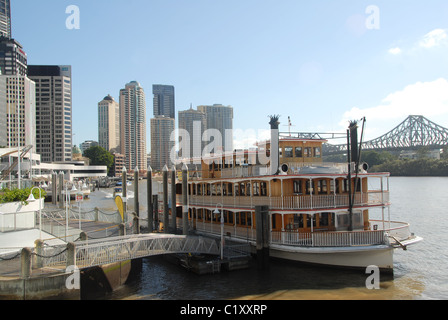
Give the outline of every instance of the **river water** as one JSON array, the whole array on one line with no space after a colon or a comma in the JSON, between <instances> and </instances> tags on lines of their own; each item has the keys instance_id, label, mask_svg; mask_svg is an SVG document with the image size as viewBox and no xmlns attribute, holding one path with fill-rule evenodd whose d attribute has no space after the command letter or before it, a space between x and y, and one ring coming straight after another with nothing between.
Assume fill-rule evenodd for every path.
<instances>
[{"instance_id":1,"label":"river water","mask_svg":"<svg viewBox=\"0 0 448 320\"><path fill-rule=\"evenodd\" d=\"M401 221L410 223L412 232L424 238L423 242L409 247L407 251L396 250L394 256L394 276L381 275L381 285L379 290L368 290L365 284L368 276L364 272L315 267L282 261L271 261L268 270L258 270L255 260L249 269L210 275L199 276L169 262L162 257L144 258L142 271L136 280L113 293L98 298L108 300L222 300L233 299L256 300L323 300L327 299L348 300L429 300L448 299L448 234L447 230L448 198L446 194L448 187L448 178L420 177L392 177L390 181L391 199L392 205L390 211L392 221ZM97 207L103 210L116 210L112 197L112 189L101 189L93 193L90 200L83 202L83 209ZM146 213L146 180L139 182L140 210L143 218ZM129 199L129 209L133 208L133 198ZM133 190L132 186L127 190Z\"/></svg>"}]
</instances>

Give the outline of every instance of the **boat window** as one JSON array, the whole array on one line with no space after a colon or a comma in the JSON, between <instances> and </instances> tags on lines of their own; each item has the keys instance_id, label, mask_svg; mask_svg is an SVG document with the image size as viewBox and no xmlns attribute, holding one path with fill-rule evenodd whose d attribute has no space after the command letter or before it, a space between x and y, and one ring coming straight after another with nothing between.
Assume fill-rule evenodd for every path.
<instances>
[{"instance_id":1,"label":"boat window","mask_svg":"<svg viewBox=\"0 0 448 320\"><path fill-rule=\"evenodd\" d=\"M300 180L295 180L293 183L293 190L295 194L301 194L303 193L302 186L302 181Z\"/></svg>"},{"instance_id":2,"label":"boat window","mask_svg":"<svg viewBox=\"0 0 448 320\"><path fill-rule=\"evenodd\" d=\"M318 193L321 194L327 194L327 180L318 180Z\"/></svg>"},{"instance_id":3,"label":"boat window","mask_svg":"<svg viewBox=\"0 0 448 320\"><path fill-rule=\"evenodd\" d=\"M282 154L282 149L280 146L279 151L279 157L283 157L282 156L283 152Z\"/></svg>"},{"instance_id":4,"label":"boat window","mask_svg":"<svg viewBox=\"0 0 448 320\"><path fill-rule=\"evenodd\" d=\"M306 180L306 194L309 195L312 193L313 193L313 188L312 181L308 180Z\"/></svg>"},{"instance_id":5,"label":"boat window","mask_svg":"<svg viewBox=\"0 0 448 320\"><path fill-rule=\"evenodd\" d=\"M328 212L324 212L319 214L319 225L320 227L324 227L329 226L330 217L331 213Z\"/></svg>"},{"instance_id":6,"label":"boat window","mask_svg":"<svg viewBox=\"0 0 448 320\"><path fill-rule=\"evenodd\" d=\"M253 185L253 194L254 196L258 196L260 195L260 191L259 182L254 182Z\"/></svg>"},{"instance_id":7,"label":"boat window","mask_svg":"<svg viewBox=\"0 0 448 320\"><path fill-rule=\"evenodd\" d=\"M250 212L248 212L246 217L247 219L246 225L248 226L252 226L252 213Z\"/></svg>"},{"instance_id":8,"label":"boat window","mask_svg":"<svg viewBox=\"0 0 448 320\"><path fill-rule=\"evenodd\" d=\"M294 227L297 228L303 228L304 224L303 226L303 215L299 214L300 215L294 215L294 220L293 218L294 223Z\"/></svg>"},{"instance_id":9,"label":"boat window","mask_svg":"<svg viewBox=\"0 0 448 320\"><path fill-rule=\"evenodd\" d=\"M311 147L308 147L304 148L304 157L312 157L312 149Z\"/></svg>"},{"instance_id":10,"label":"boat window","mask_svg":"<svg viewBox=\"0 0 448 320\"><path fill-rule=\"evenodd\" d=\"M237 183L233 186L235 186L235 196L239 196L239 184Z\"/></svg>"},{"instance_id":11,"label":"boat window","mask_svg":"<svg viewBox=\"0 0 448 320\"><path fill-rule=\"evenodd\" d=\"M208 185L207 183L207 195L210 195L211 194L210 189L211 188L209 183Z\"/></svg>"},{"instance_id":12,"label":"boat window","mask_svg":"<svg viewBox=\"0 0 448 320\"><path fill-rule=\"evenodd\" d=\"M316 218L312 215L307 215L307 228L311 228L311 220L313 224L313 227L316 227Z\"/></svg>"},{"instance_id":13,"label":"boat window","mask_svg":"<svg viewBox=\"0 0 448 320\"><path fill-rule=\"evenodd\" d=\"M319 147L315 147L314 150L314 157L319 158L321 157L321 148Z\"/></svg>"},{"instance_id":14,"label":"boat window","mask_svg":"<svg viewBox=\"0 0 448 320\"><path fill-rule=\"evenodd\" d=\"M260 192L261 196L267 196L267 183L265 182L261 182L260 185Z\"/></svg>"},{"instance_id":15,"label":"boat window","mask_svg":"<svg viewBox=\"0 0 448 320\"><path fill-rule=\"evenodd\" d=\"M337 229L338 231L343 230L347 230L349 226L349 215L347 214L340 214L338 215L337 216Z\"/></svg>"},{"instance_id":16,"label":"boat window","mask_svg":"<svg viewBox=\"0 0 448 320\"><path fill-rule=\"evenodd\" d=\"M301 158L303 156L302 147L296 147L295 150L295 157L297 157Z\"/></svg>"},{"instance_id":17,"label":"boat window","mask_svg":"<svg viewBox=\"0 0 448 320\"><path fill-rule=\"evenodd\" d=\"M222 195L225 196L227 195L227 189L228 191L227 184L228 183L223 183L222 188Z\"/></svg>"},{"instance_id":18,"label":"boat window","mask_svg":"<svg viewBox=\"0 0 448 320\"><path fill-rule=\"evenodd\" d=\"M241 183L240 186L240 195L243 196L245 195L245 183Z\"/></svg>"},{"instance_id":19,"label":"boat window","mask_svg":"<svg viewBox=\"0 0 448 320\"><path fill-rule=\"evenodd\" d=\"M293 156L293 148L291 147L285 147L285 157L290 158L294 157Z\"/></svg>"},{"instance_id":20,"label":"boat window","mask_svg":"<svg viewBox=\"0 0 448 320\"><path fill-rule=\"evenodd\" d=\"M248 182L246 185L246 196L250 196L251 194L251 184Z\"/></svg>"},{"instance_id":21,"label":"boat window","mask_svg":"<svg viewBox=\"0 0 448 320\"><path fill-rule=\"evenodd\" d=\"M233 185L232 183L228 183L227 186L227 194L228 196L232 196L233 195L232 188L233 190Z\"/></svg>"}]
</instances>

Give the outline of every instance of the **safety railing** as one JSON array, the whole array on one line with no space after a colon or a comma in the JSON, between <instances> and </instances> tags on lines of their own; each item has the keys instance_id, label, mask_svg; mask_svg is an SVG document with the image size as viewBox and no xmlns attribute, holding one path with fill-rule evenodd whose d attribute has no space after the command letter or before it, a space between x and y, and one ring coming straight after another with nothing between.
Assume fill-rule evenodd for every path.
<instances>
[{"instance_id":1,"label":"safety railing","mask_svg":"<svg viewBox=\"0 0 448 320\"><path fill-rule=\"evenodd\" d=\"M296 210L321 209L347 207L349 204L348 194L332 194L328 195L299 195L278 197L258 196L221 196L199 195L189 195L189 205L198 206L214 206L219 203L226 207L241 208L247 208L252 209L256 206L264 205L268 206L272 209ZM385 205L389 203L389 192L385 191L374 191L370 192L356 193L354 199L354 205L359 206L370 206ZM176 200L181 204L181 197Z\"/></svg>"}]
</instances>

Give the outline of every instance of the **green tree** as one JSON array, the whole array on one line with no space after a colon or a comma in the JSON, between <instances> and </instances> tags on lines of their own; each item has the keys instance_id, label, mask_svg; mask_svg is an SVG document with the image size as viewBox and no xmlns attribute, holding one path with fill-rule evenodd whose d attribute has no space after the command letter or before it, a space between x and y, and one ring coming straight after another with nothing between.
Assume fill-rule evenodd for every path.
<instances>
[{"instance_id":1,"label":"green tree","mask_svg":"<svg viewBox=\"0 0 448 320\"><path fill-rule=\"evenodd\" d=\"M114 158L112 154L105 149L99 146L94 146L84 151L84 152L83 156L89 158L90 160L90 164L93 165L100 165L107 166L108 173L114 162Z\"/></svg>"}]
</instances>

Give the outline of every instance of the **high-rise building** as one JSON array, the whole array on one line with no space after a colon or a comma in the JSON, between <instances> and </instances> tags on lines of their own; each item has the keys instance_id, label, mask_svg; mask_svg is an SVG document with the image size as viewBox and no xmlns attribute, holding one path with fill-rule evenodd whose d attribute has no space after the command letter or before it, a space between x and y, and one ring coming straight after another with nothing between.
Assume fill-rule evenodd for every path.
<instances>
[{"instance_id":1,"label":"high-rise building","mask_svg":"<svg viewBox=\"0 0 448 320\"><path fill-rule=\"evenodd\" d=\"M188 110L178 112L179 145L179 158L186 158L201 157L203 149L205 144L202 140L203 134L206 129L206 115L202 112L191 108Z\"/></svg>"},{"instance_id":2,"label":"high-rise building","mask_svg":"<svg viewBox=\"0 0 448 320\"><path fill-rule=\"evenodd\" d=\"M165 165L171 167L173 163L171 159L172 154L170 153L174 150L175 144L175 139L171 139L171 135L175 129L175 119L163 116L157 116L149 121L151 121L151 166L153 170L162 170Z\"/></svg>"},{"instance_id":3,"label":"high-rise building","mask_svg":"<svg viewBox=\"0 0 448 320\"><path fill-rule=\"evenodd\" d=\"M153 105L154 113L153 111L155 117L160 116L164 116L170 118L175 118L175 91L174 86L166 85L153 85Z\"/></svg>"},{"instance_id":4,"label":"high-rise building","mask_svg":"<svg viewBox=\"0 0 448 320\"><path fill-rule=\"evenodd\" d=\"M133 81L125 85L125 88L120 90L120 95L119 102L120 106L121 148L121 154L125 155L126 167L128 171L134 170L137 166L139 170L146 170L146 109L145 94L143 89L137 81Z\"/></svg>"},{"instance_id":5,"label":"high-rise building","mask_svg":"<svg viewBox=\"0 0 448 320\"><path fill-rule=\"evenodd\" d=\"M8 39L12 38L11 23L11 7L10 0L0 0L0 36L2 36Z\"/></svg>"},{"instance_id":6,"label":"high-rise building","mask_svg":"<svg viewBox=\"0 0 448 320\"><path fill-rule=\"evenodd\" d=\"M41 155L41 162L63 162L72 161L73 132L72 121L72 89L71 66L65 65L58 66L44 65L38 65L34 66L30 65L28 69L29 78L35 82L36 86L36 152Z\"/></svg>"},{"instance_id":7,"label":"high-rise building","mask_svg":"<svg viewBox=\"0 0 448 320\"><path fill-rule=\"evenodd\" d=\"M0 87L1 115L0 128L1 132L0 145L9 148L17 147L36 146L36 111L35 82L25 76L9 75L0 75Z\"/></svg>"},{"instance_id":8,"label":"high-rise building","mask_svg":"<svg viewBox=\"0 0 448 320\"><path fill-rule=\"evenodd\" d=\"M102 101L98 103L98 136L99 146L100 146L109 151L112 149L118 148L120 144L120 112L119 103L115 101L112 96L108 95Z\"/></svg>"},{"instance_id":9,"label":"high-rise building","mask_svg":"<svg viewBox=\"0 0 448 320\"><path fill-rule=\"evenodd\" d=\"M18 41L4 37L0 37L0 71L2 75L19 75L23 76L27 75L27 55L23 49L22 45Z\"/></svg>"},{"instance_id":10,"label":"high-rise building","mask_svg":"<svg viewBox=\"0 0 448 320\"><path fill-rule=\"evenodd\" d=\"M215 104L211 106L209 105L202 105L197 107L198 110L206 115L206 126L207 130L212 129L216 129L221 133L222 141L222 149L214 151L221 151L226 152L233 151L233 108L230 106L224 106L220 104Z\"/></svg>"}]
</instances>

